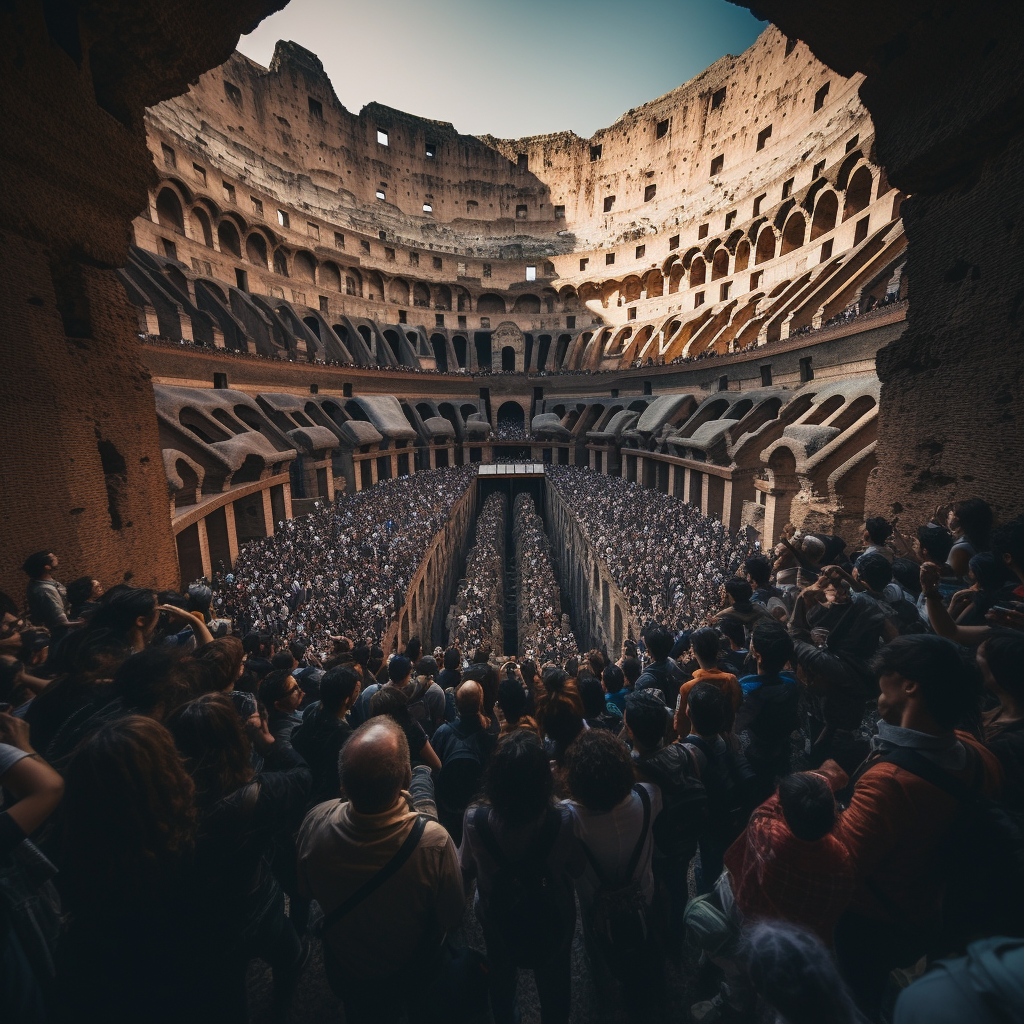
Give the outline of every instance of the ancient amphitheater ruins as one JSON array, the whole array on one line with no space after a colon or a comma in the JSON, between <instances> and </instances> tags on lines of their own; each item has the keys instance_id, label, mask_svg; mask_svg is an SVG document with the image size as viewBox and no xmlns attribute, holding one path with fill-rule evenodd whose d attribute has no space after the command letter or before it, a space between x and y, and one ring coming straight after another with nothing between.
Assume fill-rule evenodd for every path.
<instances>
[{"instance_id":1,"label":"ancient amphitheater ruins","mask_svg":"<svg viewBox=\"0 0 1024 1024\"><path fill-rule=\"evenodd\" d=\"M974 89L968 110L938 55L958 44L952 20L933 22L927 48L880 62L876 46L799 2L761 5L775 21L744 54L723 57L694 79L628 113L587 140L568 132L516 140L460 135L455 126L372 104L353 114L335 92L315 54L281 41L268 69L231 50L239 32L275 5L246 1L216 13L174 3L167 25L205 24L203 40L133 38L139 63L121 60L117 16L94 26L90 66L77 36L28 20L17 38L36 57L2 103L22 147L11 153L4 211L9 369L4 513L11 546L30 549L57 536L70 564L102 566L107 579L191 579L233 562L240 544L334 496L436 466L522 462L584 466L683 498L730 528L771 541L785 523L847 533L869 511L919 513L937 504L957 481L981 481L996 510L1016 507L1019 485L1001 469L1020 454L1020 354L1012 269L1000 253L1010 239L967 184L989 174L1007 215L1022 202L1000 158L1020 140L1000 121L993 89ZM912 125L938 109L956 110L941 143ZM75 170L71 187L46 153L57 138ZM30 513L12 497L12 478L41 497ZM993 262L1003 268L997 294L980 295ZM984 342L1007 327L1014 351ZM967 381L950 359L953 351L973 364ZM999 54L984 72L994 82L1007 66ZM940 211L953 193L961 196L955 215Z\"/></svg>"}]
</instances>

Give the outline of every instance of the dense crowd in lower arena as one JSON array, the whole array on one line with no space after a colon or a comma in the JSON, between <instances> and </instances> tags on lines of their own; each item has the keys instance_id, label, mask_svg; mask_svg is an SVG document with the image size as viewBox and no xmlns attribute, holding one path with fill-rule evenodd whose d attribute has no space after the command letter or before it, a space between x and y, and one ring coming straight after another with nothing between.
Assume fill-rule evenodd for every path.
<instances>
[{"instance_id":1,"label":"dense crowd in lower arena","mask_svg":"<svg viewBox=\"0 0 1024 1024\"><path fill-rule=\"evenodd\" d=\"M733 538L718 520L704 516L698 508L679 499L612 476L605 476L581 467L550 466L548 476L628 599L640 621L655 621L675 631L703 623L709 612L718 607L724 582L751 551L749 545Z\"/></svg>"},{"instance_id":2,"label":"dense crowd in lower arena","mask_svg":"<svg viewBox=\"0 0 1024 1024\"><path fill-rule=\"evenodd\" d=\"M482 647L500 654L503 650L503 611L505 520L507 513L507 500L503 494L493 493L484 501L476 520L474 543L467 558L465 577L459 584L454 604L449 612L448 623L450 645L467 651Z\"/></svg>"},{"instance_id":3,"label":"dense crowd in lower arena","mask_svg":"<svg viewBox=\"0 0 1024 1024\"><path fill-rule=\"evenodd\" d=\"M375 643L378 623L473 471L449 469L345 499L244 550L232 578L161 593L87 576L65 583L58 551L23 552L26 593L0 596L0 1019L22 1022L246 1022L252 1011L254 962L273 973L260 1013L282 1022L313 985L332 992L348 1023L598 1020L776 1021L785 1024L986 1024L1024 1019L1024 516L996 523L986 502L968 495L907 535L877 515L844 539L786 528L769 553L748 552L676 501L579 470L551 474L644 623L623 649L509 663L484 647L426 651L416 638L389 657ZM466 572L490 572L503 542L496 505L485 502L476 530L488 556ZM310 590L288 605L286 578ZM331 599L330 574L352 572Z\"/></svg>"},{"instance_id":4,"label":"dense crowd in lower arena","mask_svg":"<svg viewBox=\"0 0 1024 1024\"><path fill-rule=\"evenodd\" d=\"M513 537L515 552L519 647L520 653L531 659L562 662L577 653L577 641L572 631L569 615L562 610L559 587L554 568L551 545L532 497L522 493L514 500Z\"/></svg>"}]
</instances>

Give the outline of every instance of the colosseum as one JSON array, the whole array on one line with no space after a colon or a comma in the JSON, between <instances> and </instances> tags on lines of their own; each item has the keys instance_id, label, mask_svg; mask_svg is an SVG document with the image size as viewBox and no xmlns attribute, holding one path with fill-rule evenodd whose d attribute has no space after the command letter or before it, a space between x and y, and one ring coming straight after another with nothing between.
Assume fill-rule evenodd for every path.
<instances>
[{"instance_id":1,"label":"colosseum","mask_svg":"<svg viewBox=\"0 0 1024 1024\"><path fill-rule=\"evenodd\" d=\"M236 50L239 40L288 0L100 0L54 3L14 0L0 12L4 146L0 149L4 372L0 491L4 543L0 595L19 615L33 557L59 555L59 578L188 595L190 583L210 593L235 634L331 648L344 632L387 655L422 646L565 663L588 650L619 658L654 622L682 637L712 621L747 557L764 552L803 585L823 564L785 563L793 537L863 549L867 520L885 521L887 552L929 563L927 531L954 523L954 504L980 498L1004 527L1024 512L1024 262L1020 259L1024 218L1024 7L1002 0L968 9L942 0L849 7L795 0L737 3L769 22L753 44L584 138L569 130L514 139L460 133L458 126L372 102L350 111L312 50L281 39L267 68ZM950 563L945 597L981 583ZM85 625L59 613L56 634Z\"/></svg>"}]
</instances>

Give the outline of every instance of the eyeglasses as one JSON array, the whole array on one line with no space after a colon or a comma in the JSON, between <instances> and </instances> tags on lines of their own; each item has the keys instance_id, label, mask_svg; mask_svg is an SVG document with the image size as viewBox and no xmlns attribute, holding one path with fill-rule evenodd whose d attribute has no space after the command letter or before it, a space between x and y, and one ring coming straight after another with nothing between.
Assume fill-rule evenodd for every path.
<instances>
[{"instance_id":1,"label":"eyeglasses","mask_svg":"<svg viewBox=\"0 0 1024 1024\"><path fill-rule=\"evenodd\" d=\"M296 693L303 693L301 686L296 685L296 686L286 691L285 697L291 696Z\"/></svg>"}]
</instances>

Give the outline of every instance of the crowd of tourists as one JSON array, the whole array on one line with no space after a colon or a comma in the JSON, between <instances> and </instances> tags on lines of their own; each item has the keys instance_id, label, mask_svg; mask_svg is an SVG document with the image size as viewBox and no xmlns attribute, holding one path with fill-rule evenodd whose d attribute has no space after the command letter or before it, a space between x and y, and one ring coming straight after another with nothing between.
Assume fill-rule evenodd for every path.
<instances>
[{"instance_id":1,"label":"crowd of tourists","mask_svg":"<svg viewBox=\"0 0 1024 1024\"><path fill-rule=\"evenodd\" d=\"M554 661L560 664L578 652L577 644L567 613L562 611L559 586L554 569L551 544L545 532L543 522L530 495L520 493L514 502L513 537L515 556L519 647L520 655L543 662Z\"/></svg>"},{"instance_id":2,"label":"crowd of tourists","mask_svg":"<svg viewBox=\"0 0 1024 1024\"><path fill-rule=\"evenodd\" d=\"M467 558L465 576L460 582L448 618L450 645L465 650L475 650L481 647L498 652L503 649L505 519L507 512L507 499L503 494L494 492L484 501L476 520L474 541Z\"/></svg>"},{"instance_id":3,"label":"crowd of tourists","mask_svg":"<svg viewBox=\"0 0 1024 1024\"><path fill-rule=\"evenodd\" d=\"M505 417L499 417L495 428L491 434L491 440L500 441L527 441L530 436L523 421Z\"/></svg>"},{"instance_id":4,"label":"crowd of tourists","mask_svg":"<svg viewBox=\"0 0 1024 1024\"><path fill-rule=\"evenodd\" d=\"M452 633L470 642L425 654L419 639L387 658L365 624L418 565L424 542L469 478L450 470L375 487L393 520L381 519L374 494L347 499L243 551L240 598L197 584L181 595L85 577L66 583L58 551L25 557L26 594L0 596L0 1019L37 1024L70 1021L247 1021L247 969L257 959L273 969L269 1017L284 1021L319 947L324 976L350 1024L412 1020L460 1024L488 1011L497 1024L519 1021L518 975L532 971L544 1022L565 1024L584 984L597 987L601 1010L638 1020L685 1019L666 993L666 964L690 973L694 1020L805 1024L1001 1022L1024 1019L1024 837L1024 517L996 523L986 502L971 497L912 530L873 516L858 536L841 538L785 528L771 552L747 552L665 496L571 469L550 474L644 623L622 649L506 664L487 649L483 630ZM490 499L481 510L467 581L500 569L503 509ZM313 601L331 623L330 654L315 664L307 648ZM481 923L479 949L465 943L466 913ZM313 590L288 608L285 577ZM354 575L327 600L338 565ZM278 550L281 567L255 553Z\"/></svg>"},{"instance_id":5,"label":"crowd of tourists","mask_svg":"<svg viewBox=\"0 0 1024 1024\"><path fill-rule=\"evenodd\" d=\"M333 504L324 503L307 516L278 523L272 535L243 545L232 569L218 568L212 579L215 615L231 621L240 635L255 633L294 638L323 653L330 652L332 635L368 637L379 643L395 612L404 604L407 588L433 537L446 525L455 503L473 482L474 466L433 469L390 480L354 494L339 494Z\"/></svg>"},{"instance_id":6,"label":"crowd of tourists","mask_svg":"<svg viewBox=\"0 0 1024 1024\"><path fill-rule=\"evenodd\" d=\"M698 508L672 496L581 467L549 466L546 475L626 596L636 617L643 622L653 621L678 631L704 622L709 612L718 607L723 584L750 551L749 545L731 537L721 522L703 515Z\"/></svg>"}]
</instances>

